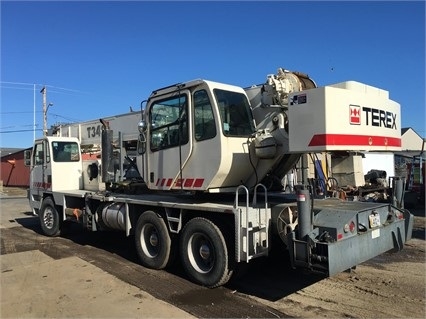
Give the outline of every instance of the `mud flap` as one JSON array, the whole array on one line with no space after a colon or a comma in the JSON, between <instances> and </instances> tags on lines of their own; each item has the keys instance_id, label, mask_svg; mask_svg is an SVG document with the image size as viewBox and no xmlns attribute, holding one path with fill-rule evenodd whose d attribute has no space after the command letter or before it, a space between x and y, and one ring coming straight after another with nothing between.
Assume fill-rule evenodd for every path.
<instances>
[{"instance_id":1,"label":"mud flap","mask_svg":"<svg viewBox=\"0 0 426 319\"><path fill-rule=\"evenodd\" d=\"M397 233L396 235L393 231L392 233L392 237L394 245L392 252L396 252L402 250L404 243L402 239L401 232L400 234L399 228Z\"/></svg>"}]
</instances>

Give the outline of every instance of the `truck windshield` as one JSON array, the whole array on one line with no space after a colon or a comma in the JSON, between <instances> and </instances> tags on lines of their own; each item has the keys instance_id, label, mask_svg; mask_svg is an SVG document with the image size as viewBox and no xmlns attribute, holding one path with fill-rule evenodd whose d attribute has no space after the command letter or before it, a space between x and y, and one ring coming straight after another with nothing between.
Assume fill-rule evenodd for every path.
<instances>
[{"instance_id":1,"label":"truck windshield","mask_svg":"<svg viewBox=\"0 0 426 319\"><path fill-rule=\"evenodd\" d=\"M73 162L78 161L80 160L80 156L78 146L79 145L75 142L53 141L51 144L51 146L53 154L53 161L56 162Z\"/></svg>"},{"instance_id":2,"label":"truck windshield","mask_svg":"<svg viewBox=\"0 0 426 319\"><path fill-rule=\"evenodd\" d=\"M221 118L222 129L225 136L236 137L247 137L255 132L255 128L250 106L246 97L244 94L235 92L227 91L219 89L214 89L214 93L219 110Z\"/></svg>"}]
</instances>

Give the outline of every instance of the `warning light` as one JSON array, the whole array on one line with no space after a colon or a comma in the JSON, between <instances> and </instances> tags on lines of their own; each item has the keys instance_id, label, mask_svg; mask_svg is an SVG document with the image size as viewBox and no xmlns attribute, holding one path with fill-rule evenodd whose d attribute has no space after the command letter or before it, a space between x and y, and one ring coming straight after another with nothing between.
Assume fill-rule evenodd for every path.
<instances>
[{"instance_id":1,"label":"warning light","mask_svg":"<svg viewBox=\"0 0 426 319\"><path fill-rule=\"evenodd\" d=\"M354 221L352 221L349 226L349 229L351 233L354 233L355 229L355 225Z\"/></svg>"},{"instance_id":2,"label":"warning light","mask_svg":"<svg viewBox=\"0 0 426 319\"><path fill-rule=\"evenodd\" d=\"M351 221L351 223L349 224L345 224L344 227L344 232L347 233L349 232L354 233L355 229L355 225L356 226L354 222L355 221Z\"/></svg>"}]
</instances>

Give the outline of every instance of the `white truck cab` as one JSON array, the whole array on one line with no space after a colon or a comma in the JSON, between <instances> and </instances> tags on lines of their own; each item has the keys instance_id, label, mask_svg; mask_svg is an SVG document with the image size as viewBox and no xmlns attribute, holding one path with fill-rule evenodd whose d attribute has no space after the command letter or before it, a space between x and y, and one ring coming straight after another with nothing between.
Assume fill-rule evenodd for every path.
<instances>
[{"instance_id":1,"label":"white truck cab","mask_svg":"<svg viewBox=\"0 0 426 319\"><path fill-rule=\"evenodd\" d=\"M47 194L51 194L58 191L77 190L83 190L83 185L82 162L79 142L77 138L69 137L60 137L48 136L35 141L32 152L28 151L26 154L26 164L31 167L30 178L29 198L31 207L34 214L37 214L40 208L43 197Z\"/></svg>"}]
</instances>

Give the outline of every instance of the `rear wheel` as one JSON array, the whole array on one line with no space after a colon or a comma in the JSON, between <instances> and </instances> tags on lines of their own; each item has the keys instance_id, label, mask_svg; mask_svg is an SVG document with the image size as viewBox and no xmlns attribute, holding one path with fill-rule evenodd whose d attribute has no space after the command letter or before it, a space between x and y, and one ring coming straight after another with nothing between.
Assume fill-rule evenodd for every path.
<instances>
[{"instance_id":1,"label":"rear wheel","mask_svg":"<svg viewBox=\"0 0 426 319\"><path fill-rule=\"evenodd\" d=\"M232 272L229 268L228 251L224 237L219 228L212 221L202 218L194 218L186 224L183 230L180 244L180 248L183 267L190 278L197 283L212 288L225 284L230 279Z\"/></svg>"},{"instance_id":2,"label":"rear wheel","mask_svg":"<svg viewBox=\"0 0 426 319\"><path fill-rule=\"evenodd\" d=\"M43 201L39 212L39 216L42 230L44 234L48 236L55 237L60 235L60 231L61 221L53 199L50 197L46 197Z\"/></svg>"},{"instance_id":3,"label":"rear wheel","mask_svg":"<svg viewBox=\"0 0 426 319\"><path fill-rule=\"evenodd\" d=\"M149 268L156 269L162 269L166 267L169 261L171 249L171 240L164 220L152 211L147 211L140 216L137 223L135 233L135 241L137 254L142 264L143 265Z\"/></svg>"}]
</instances>

